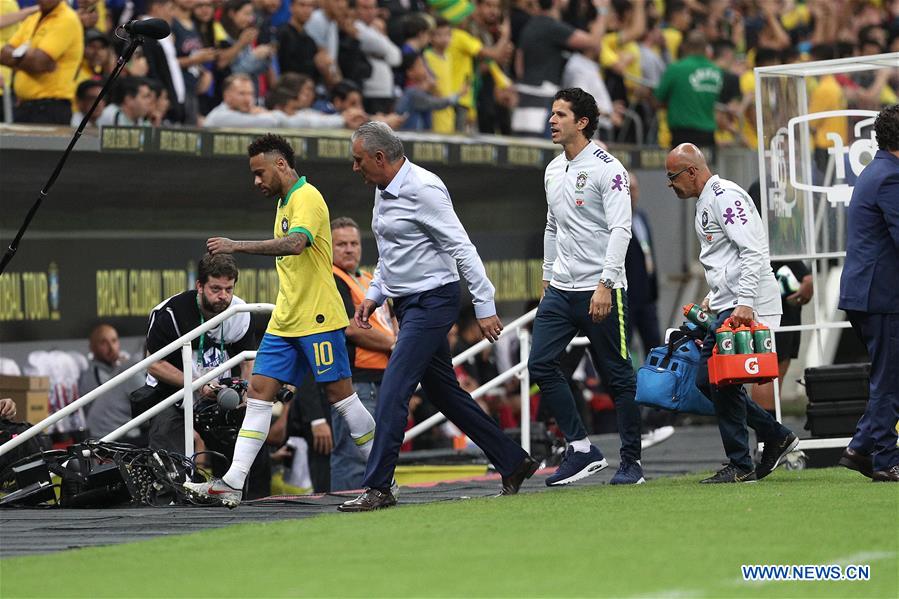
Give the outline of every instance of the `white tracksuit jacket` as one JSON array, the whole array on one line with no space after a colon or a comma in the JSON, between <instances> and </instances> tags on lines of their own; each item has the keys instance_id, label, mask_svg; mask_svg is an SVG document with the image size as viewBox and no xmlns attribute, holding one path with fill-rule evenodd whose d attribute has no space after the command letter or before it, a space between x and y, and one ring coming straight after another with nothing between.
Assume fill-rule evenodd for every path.
<instances>
[{"instance_id":1,"label":"white tracksuit jacket","mask_svg":"<svg viewBox=\"0 0 899 599\"><path fill-rule=\"evenodd\" d=\"M770 263L768 243L762 220L748 194L736 184L715 175L709 179L701 192L696 205L695 227L700 243L700 258L710 290L709 296L711 310L718 312L741 305L753 308L757 315L777 315L782 313L779 289Z\"/></svg>"},{"instance_id":2,"label":"white tracksuit jacket","mask_svg":"<svg viewBox=\"0 0 899 599\"><path fill-rule=\"evenodd\" d=\"M591 142L570 162L563 152L549 163L545 171L544 182L548 208L544 242L543 280L550 281L554 288L569 291L594 290L601 279L612 279L615 288L626 288L625 258L631 235L631 201L627 171L616 158Z\"/></svg>"}]
</instances>

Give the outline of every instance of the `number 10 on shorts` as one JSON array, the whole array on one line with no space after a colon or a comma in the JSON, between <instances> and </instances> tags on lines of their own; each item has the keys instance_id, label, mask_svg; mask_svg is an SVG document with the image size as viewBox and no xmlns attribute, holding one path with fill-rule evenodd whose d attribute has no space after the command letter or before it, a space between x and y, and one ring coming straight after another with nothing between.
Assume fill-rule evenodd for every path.
<instances>
[{"instance_id":1,"label":"number 10 on shorts","mask_svg":"<svg viewBox=\"0 0 899 599\"><path fill-rule=\"evenodd\" d=\"M313 343L314 353L317 367L332 365L334 361L333 347L330 341L319 342Z\"/></svg>"}]
</instances>

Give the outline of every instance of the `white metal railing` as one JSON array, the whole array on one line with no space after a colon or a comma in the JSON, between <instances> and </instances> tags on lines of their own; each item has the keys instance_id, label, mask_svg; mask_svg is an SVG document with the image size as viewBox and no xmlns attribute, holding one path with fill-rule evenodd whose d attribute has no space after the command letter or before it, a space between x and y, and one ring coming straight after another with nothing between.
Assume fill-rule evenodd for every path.
<instances>
[{"instance_id":1,"label":"white metal railing","mask_svg":"<svg viewBox=\"0 0 899 599\"><path fill-rule=\"evenodd\" d=\"M471 394L474 400L495 387L503 383L524 370L526 373L527 357L525 353L520 362L507 371L482 385ZM427 430L443 422L447 418L441 412L437 413L412 427L405 433L403 443L408 442ZM529 312L514 320L503 328L500 338L506 337L517 332L527 333L524 327L534 320L537 311L536 307ZM452 358L452 363L454 367L466 361L491 345L490 340L484 339ZM522 427L522 447L530 446L530 437L524 438L524 427ZM529 394L524 392L525 379L522 379L522 405L524 405L524 400Z\"/></svg>"},{"instance_id":2,"label":"white metal railing","mask_svg":"<svg viewBox=\"0 0 899 599\"><path fill-rule=\"evenodd\" d=\"M530 454L530 379L527 364L530 351L530 335L525 326L534 320L537 308L534 309L505 326L500 338L517 332L519 340L519 362L510 368L471 392L472 399L476 399L516 376L520 379L520 397L521 447ZM407 430L404 436L403 443L410 441L421 434L446 420L446 415L438 412ZM490 342L485 338L453 358L452 363L455 367L490 346ZM589 340L585 337L575 337L567 347L589 345Z\"/></svg>"},{"instance_id":3,"label":"white metal railing","mask_svg":"<svg viewBox=\"0 0 899 599\"><path fill-rule=\"evenodd\" d=\"M107 442L116 440L129 431L137 427L179 401L184 397L186 390L182 388L139 415L103 437L101 441ZM257 351L243 351L211 370L205 373L190 384L190 393L201 388L208 383L216 379L222 374L229 371L242 362L254 359ZM189 422L185 410L185 424ZM192 427L191 430L191 443L193 442Z\"/></svg>"},{"instance_id":4,"label":"white metal railing","mask_svg":"<svg viewBox=\"0 0 899 599\"><path fill-rule=\"evenodd\" d=\"M192 362L191 341L235 314L243 312L270 313L274 308L273 304L256 303L233 306L117 375L102 385L36 424L0 447L0 457L80 408L128 380L132 375L181 348L183 364ZM530 334L525 327L534 320L537 309L535 308L505 326L500 338L516 333L519 339L519 362L510 368L479 387L470 394L474 400L515 377L520 379L520 393L521 447L530 454L530 379L527 365L530 348ZM184 369L184 387L104 437L101 441L113 441L166 409L244 361L256 358L256 351L244 351L193 381L191 369ZM403 443L407 442L446 420L446 416L439 412L406 431ZM193 455L193 402L184 402L185 440L185 455ZM491 345L489 341L484 339L454 357L452 361L453 366L459 365ZM835 447L848 445L848 439L802 440L798 449L808 449L820 446ZM590 345L587 337L575 337L568 347ZM780 421L780 397L775 386L775 408ZM781 327L786 330L812 328L813 324L794 327ZM833 323L833 327L846 326L845 323Z\"/></svg>"},{"instance_id":5,"label":"white metal railing","mask_svg":"<svg viewBox=\"0 0 899 599\"><path fill-rule=\"evenodd\" d=\"M183 335L124 371L82 397L52 414L4 444L0 446L0 456L4 455L48 428L58 421L93 401L99 396L123 383L135 374L167 356L185 345L190 346L190 342L204 333L216 327L235 314L245 312L265 314L270 313L275 305L263 303L233 305L195 329ZM191 427L189 447L193 446L192 419L192 402L185 402L185 407L190 406L190 421L185 412L185 428ZM184 368L186 380L192 377L191 369ZM190 389L195 387L194 382L186 383L185 388ZM179 399L174 399L168 405L176 403ZM177 393L183 396L184 388ZM202 377L196 381L197 384L206 377ZM111 434L119 433L121 428ZM192 362L189 357L186 363ZM108 440L109 435L103 439ZM172 400L171 396L166 401ZM165 408L160 408L156 413Z\"/></svg>"}]
</instances>

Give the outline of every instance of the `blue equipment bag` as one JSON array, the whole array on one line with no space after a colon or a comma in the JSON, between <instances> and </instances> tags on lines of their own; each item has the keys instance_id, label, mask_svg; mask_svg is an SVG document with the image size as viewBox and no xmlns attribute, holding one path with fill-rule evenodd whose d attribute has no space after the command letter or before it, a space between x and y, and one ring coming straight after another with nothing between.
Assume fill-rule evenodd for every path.
<instances>
[{"instance_id":1,"label":"blue equipment bag","mask_svg":"<svg viewBox=\"0 0 899 599\"><path fill-rule=\"evenodd\" d=\"M696 386L695 381L700 362L700 349L693 340L702 338L703 333L694 323L687 323L678 331L672 332L666 345L651 349L644 364L637 372L637 382L636 403L672 411L705 415L715 415L714 405Z\"/></svg>"}]
</instances>

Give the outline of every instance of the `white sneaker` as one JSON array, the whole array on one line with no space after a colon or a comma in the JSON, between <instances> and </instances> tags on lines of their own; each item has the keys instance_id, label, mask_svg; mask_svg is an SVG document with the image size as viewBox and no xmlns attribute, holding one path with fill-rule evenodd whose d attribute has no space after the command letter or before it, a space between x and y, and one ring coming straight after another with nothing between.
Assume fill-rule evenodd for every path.
<instances>
[{"instance_id":1,"label":"white sneaker","mask_svg":"<svg viewBox=\"0 0 899 599\"><path fill-rule=\"evenodd\" d=\"M674 434L675 430L674 426L663 426L652 430L645 434L641 435L641 449L645 450L646 449L667 440Z\"/></svg>"},{"instance_id":2,"label":"white sneaker","mask_svg":"<svg viewBox=\"0 0 899 599\"><path fill-rule=\"evenodd\" d=\"M183 483L183 487L191 498L199 503L205 504L222 505L232 509L236 507L240 504L242 497L242 491L231 487L219 478L213 478L206 482L199 483L187 482Z\"/></svg>"},{"instance_id":3,"label":"white sneaker","mask_svg":"<svg viewBox=\"0 0 899 599\"><path fill-rule=\"evenodd\" d=\"M394 498L398 498L399 494L399 486L395 478L393 478L391 482L390 491Z\"/></svg>"}]
</instances>

